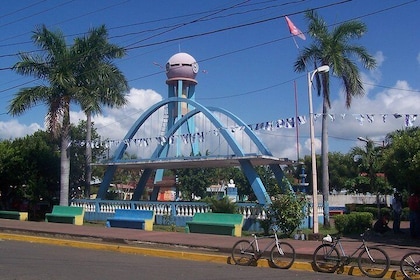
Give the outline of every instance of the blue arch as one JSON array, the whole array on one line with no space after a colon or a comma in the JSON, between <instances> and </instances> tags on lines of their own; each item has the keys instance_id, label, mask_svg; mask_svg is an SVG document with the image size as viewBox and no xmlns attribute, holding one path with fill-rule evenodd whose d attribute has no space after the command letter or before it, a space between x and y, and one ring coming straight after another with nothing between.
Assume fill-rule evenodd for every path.
<instances>
[{"instance_id":1,"label":"blue arch","mask_svg":"<svg viewBox=\"0 0 420 280\"><path fill-rule=\"evenodd\" d=\"M272 154L250 127L246 124L238 117L230 112L224 109L216 107L208 107L209 110L218 112L222 113L226 115L236 122L239 126L243 127L245 132L256 145L261 153L265 155L272 156ZM273 173L280 187L284 177L284 172L278 164L270 164L269 166ZM287 185L289 189L292 193L294 192L292 186L288 180L286 180Z\"/></svg>"},{"instance_id":2,"label":"blue arch","mask_svg":"<svg viewBox=\"0 0 420 280\"><path fill-rule=\"evenodd\" d=\"M189 112L176 122L173 125L164 136L168 137L172 135L185 123L192 117L200 112L204 114L220 132L234 152L236 156L245 156L245 154L238 143L211 111L210 111L198 103L194 102L195 109ZM271 201L259 176L249 160L239 160L240 166L251 185L252 188L259 202L264 205L271 203ZM134 201L135 200L139 199L145 187L148 178L139 181L133 196ZM161 153L165 150L165 147L170 144L166 143L165 144L157 147L151 158L154 159L160 158ZM149 170L146 174L151 174Z\"/></svg>"},{"instance_id":3,"label":"blue arch","mask_svg":"<svg viewBox=\"0 0 420 280\"><path fill-rule=\"evenodd\" d=\"M165 100L160 101L143 113L133 125L125 136L124 140L131 140L138 130L151 115L163 106L170 103L184 102L192 105L195 109L189 112L180 119L175 122L170 129L166 132L165 137L170 137L185 123L196 114L203 113L207 118L220 132L236 156L245 156L243 150L234 138L227 130L212 111L217 111L227 115L240 125L244 126L246 132L250 138L256 145L262 154L267 155L272 155L269 151L251 129L241 120L233 114L223 109L211 107L211 110L190 99L176 97L172 97ZM238 160L245 175L250 183L257 198L261 204L269 204L271 201L261 180L249 160ZM103 199L117 168L117 164L108 166L98 192L98 198ZM133 200L139 199L148 179L152 175L153 169L145 169L138 183L133 196ZM127 143L122 141L114 154L114 163L119 163L127 147ZM160 158L162 151L170 144L166 142L164 145L159 145L152 154L151 159L156 159ZM279 183L283 177L283 172L279 165L270 165Z\"/></svg>"}]
</instances>

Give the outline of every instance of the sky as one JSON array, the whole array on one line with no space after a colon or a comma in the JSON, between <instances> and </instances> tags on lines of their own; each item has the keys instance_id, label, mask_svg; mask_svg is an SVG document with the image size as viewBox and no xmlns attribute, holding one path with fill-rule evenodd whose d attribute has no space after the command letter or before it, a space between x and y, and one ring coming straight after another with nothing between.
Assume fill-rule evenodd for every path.
<instances>
[{"instance_id":1,"label":"sky","mask_svg":"<svg viewBox=\"0 0 420 280\"><path fill-rule=\"evenodd\" d=\"M44 120L47 110L41 103L18 116L8 115L8 106L18 90L46 82L17 74L10 68L19 60L18 53L38 50L30 37L38 26L46 25L49 30L61 30L70 46L75 38L83 36L91 29L103 24L108 28L110 42L126 48L126 57L114 61L128 80L130 90L127 94L128 104L122 109L104 108L103 114L94 116L93 120L99 134L106 139L122 140L132 125L143 112L167 96L165 65L171 56L179 52L186 52L195 58L201 68L196 78L196 101L205 106L219 107L228 110L253 127L258 124L302 116L307 120L296 128L259 129L256 133L275 156L292 159L310 154L308 90L307 73L296 73L293 66L299 52L313 43L311 38L307 33L307 21L303 15L306 10L315 9L328 25L331 30L340 23L351 20L363 21L367 26L367 31L361 38L350 42L364 46L377 62L376 70L366 70L358 63L365 92L363 97L353 99L350 108L346 108L341 80L331 75L331 107L328 125L330 152L347 153L352 147L365 144L356 137L369 138L381 144L387 133L411 126L418 126L420 122L415 116L420 113L420 66L419 1L403 0L372 0L334 1L296 0L285 1L265 0L233 1L197 1L75 0L13 1L5 0L0 11L0 139L12 139L29 135L40 129L45 129ZM321 120L319 115L322 111L321 99L313 90L313 99L315 118L315 151L320 154ZM286 15L306 36L306 40L290 35L285 19ZM76 124L86 116L72 103L70 120ZM157 134L160 126L159 119L153 126Z\"/></svg>"}]
</instances>

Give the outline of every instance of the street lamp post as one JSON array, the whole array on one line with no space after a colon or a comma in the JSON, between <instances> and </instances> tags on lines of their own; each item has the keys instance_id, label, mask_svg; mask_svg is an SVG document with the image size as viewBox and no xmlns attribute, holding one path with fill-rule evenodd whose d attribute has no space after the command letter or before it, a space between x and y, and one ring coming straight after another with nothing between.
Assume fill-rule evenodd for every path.
<instances>
[{"instance_id":1,"label":"street lamp post","mask_svg":"<svg viewBox=\"0 0 420 280\"><path fill-rule=\"evenodd\" d=\"M311 72L308 72L307 76L308 82L308 92L309 106L310 128L310 137L311 151L312 173L313 200L313 231L314 235L318 233L319 224L318 219L318 199L317 195L318 191L317 184L316 156L315 151L315 147L314 124L314 119L312 99L312 91L313 79L316 73L325 73L329 71L329 65L323 65Z\"/></svg>"}]
</instances>

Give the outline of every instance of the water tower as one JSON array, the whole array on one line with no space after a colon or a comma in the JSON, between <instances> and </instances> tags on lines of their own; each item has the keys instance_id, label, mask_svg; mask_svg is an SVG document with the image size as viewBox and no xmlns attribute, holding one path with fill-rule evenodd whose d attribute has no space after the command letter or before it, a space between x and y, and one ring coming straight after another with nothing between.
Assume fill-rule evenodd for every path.
<instances>
[{"instance_id":1,"label":"water tower","mask_svg":"<svg viewBox=\"0 0 420 280\"><path fill-rule=\"evenodd\" d=\"M168 98L177 97L182 98L186 98L191 100L195 100L195 86L197 83L196 78L199 68L198 64L192 56L186 53L181 52L171 56L166 64L166 72L167 78L166 83L168 86ZM190 111L194 109L193 106L185 102L177 102L175 103L169 103L168 106L162 129L162 134L164 134L171 129L175 122L180 119ZM182 128L181 126L181 133L187 134L191 134L195 132L195 127L194 118L190 118ZM163 176L163 169L156 170L155 183L162 180ZM195 142L190 143L192 152L195 156L199 152L197 143ZM181 151L180 142L176 142L176 156L181 156ZM163 151L163 155L167 156L169 146L166 146Z\"/></svg>"}]
</instances>

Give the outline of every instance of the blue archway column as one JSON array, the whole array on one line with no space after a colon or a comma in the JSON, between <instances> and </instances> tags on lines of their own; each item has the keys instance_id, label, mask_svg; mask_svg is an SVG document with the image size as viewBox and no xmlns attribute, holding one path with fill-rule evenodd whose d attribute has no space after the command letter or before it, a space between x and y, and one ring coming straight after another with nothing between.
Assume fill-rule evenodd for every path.
<instances>
[{"instance_id":1,"label":"blue archway column","mask_svg":"<svg viewBox=\"0 0 420 280\"><path fill-rule=\"evenodd\" d=\"M132 200L136 200L134 201L140 200L141 196L143 193L145 189L147 182L154 170L154 169L147 168L145 169L144 169L141 177L139 181L133 194Z\"/></svg>"},{"instance_id":2,"label":"blue archway column","mask_svg":"<svg viewBox=\"0 0 420 280\"><path fill-rule=\"evenodd\" d=\"M271 200L265 188L261 179L250 162L249 160L239 160L241 168L248 180L256 196L259 203L264 205L271 204Z\"/></svg>"}]
</instances>

